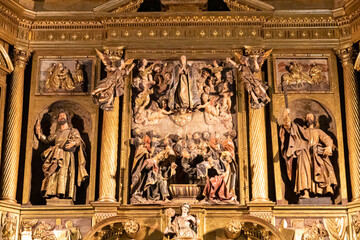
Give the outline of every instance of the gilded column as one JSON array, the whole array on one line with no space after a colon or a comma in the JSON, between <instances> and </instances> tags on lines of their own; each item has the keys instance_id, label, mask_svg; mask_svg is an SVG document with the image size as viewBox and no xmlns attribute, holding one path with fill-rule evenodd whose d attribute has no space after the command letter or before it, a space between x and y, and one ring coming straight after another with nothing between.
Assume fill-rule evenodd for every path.
<instances>
[{"instance_id":1,"label":"gilded column","mask_svg":"<svg viewBox=\"0 0 360 240\"><path fill-rule=\"evenodd\" d=\"M268 196L268 180L267 163L266 140L265 117L265 108L255 109L250 108L249 113L249 135L250 167L252 182L252 202L258 202L269 201Z\"/></svg>"},{"instance_id":2,"label":"gilded column","mask_svg":"<svg viewBox=\"0 0 360 240\"><path fill-rule=\"evenodd\" d=\"M118 153L119 119L119 99L117 96L114 101L114 109L111 111L104 111L103 117L102 136L101 148L100 167L99 197L98 201L108 201L115 202L116 184L117 159Z\"/></svg>"},{"instance_id":3,"label":"gilded column","mask_svg":"<svg viewBox=\"0 0 360 240\"><path fill-rule=\"evenodd\" d=\"M119 128L119 97L114 97L114 106L113 110L109 111L104 111L103 118L102 134L100 162L100 169L99 192L99 197L98 201L109 202L116 202L116 184L117 180L116 177L118 157L118 150ZM123 49L117 50L107 50L103 53L108 56L111 61L115 61L120 59L123 54Z\"/></svg>"},{"instance_id":4,"label":"gilded column","mask_svg":"<svg viewBox=\"0 0 360 240\"><path fill-rule=\"evenodd\" d=\"M358 97L359 90L354 69L354 66L352 62L352 47L349 47L336 50L336 53L339 57L341 61L343 69L344 93L346 123L347 141L349 157L349 164L352 194L352 202L356 202L360 201L360 113L360 109L359 95Z\"/></svg>"},{"instance_id":5,"label":"gilded column","mask_svg":"<svg viewBox=\"0 0 360 240\"><path fill-rule=\"evenodd\" d=\"M249 141L250 163L252 193L252 197L251 202L269 202L268 195L268 180L267 157L266 130L265 117L265 108L263 107L259 109L253 109L249 106ZM245 50L245 55L258 55L264 52L263 49L250 48ZM259 79L262 79L261 72L255 73Z\"/></svg>"},{"instance_id":6,"label":"gilded column","mask_svg":"<svg viewBox=\"0 0 360 240\"><path fill-rule=\"evenodd\" d=\"M5 128L3 157L1 167L1 200L5 200L11 202L16 203L16 195L18 175L18 170L20 153L21 131L22 122L23 102L24 80L24 76L26 65L31 55L29 51L14 48L14 55L15 65L11 80L8 86L8 110Z\"/></svg>"}]
</instances>

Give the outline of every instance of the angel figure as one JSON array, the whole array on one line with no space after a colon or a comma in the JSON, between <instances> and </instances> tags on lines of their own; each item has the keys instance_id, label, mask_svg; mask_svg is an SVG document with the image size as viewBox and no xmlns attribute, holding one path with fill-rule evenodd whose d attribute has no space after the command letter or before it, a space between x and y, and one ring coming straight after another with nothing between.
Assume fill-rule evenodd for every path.
<instances>
[{"instance_id":1,"label":"angel figure","mask_svg":"<svg viewBox=\"0 0 360 240\"><path fill-rule=\"evenodd\" d=\"M211 71L214 75L216 79L215 85L216 85L221 82L221 75L223 74L221 74L223 70L223 67L218 64L217 60L214 60L213 63L213 65L207 65L207 66Z\"/></svg>"},{"instance_id":2,"label":"angel figure","mask_svg":"<svg viewBox=\"0 0 360 240\"><path fill-rule=\"evenodd\" d=\"M137 77L135 78L133 82L133 86L135 87L140 91L146 88L148 89L152 87L155 83L153 80L152 72L153 72L154 67L156 64L156 62L152 63L150 66L146 66L150 63L146 60L148 59L143 59L139 68L138 69L139 72Z\"/></svg>"},{"instance_id":3,"label":"angel figure","mask_svg":"<svg viewBox=\"0 0 360 240\"><path fill-rule=\"evenodd\" d=\"M242 72L240 80L245 84L245 88L251 96L251 108L256 109L263 107L270 102L270 99L266 92L268 88L267 84L260 79L257 75L261 70L261 67L266 59L272 51L272 49L264 53L260 53L259 55L251 55L245 56L238 53L235 53L240 63L236 64L234 61L229 58L226 59L228 63L230 63L237 69Z\"/></svg>"},{"instance_id":4,"label":"angel figure","mask_svg":"<svg viewBox=\"0 0 360 240\"><path fill-rule=\"evenodd\" d=\"M215 104L218 98L216 97L209 97L209 95L205 93L203 93L201 98L204 104L198 106L197 108L200 109L204 109L205 113L207 113L215 117L218 116L219 116L220 110L220 106L219 104Z\"/></svg>"},{"instance_id":5,"label":"angel figure","mask_svg":"<svg viewBox=\"0 0 360 240\"><path fill-rule=\"evenodd\" d=\"M126 61L123 59L112 61L109 56L102 53L96 49L97 54L104 64L106 66L105 70L107 73L107 77L101 80L96 89L92 92L92 96L94 103L98 104L103 110L109 111L113 110L113 106L114 98L124 95L124 78L130 74L135 65L132 58Z\"/></svg>"}]
</instances>

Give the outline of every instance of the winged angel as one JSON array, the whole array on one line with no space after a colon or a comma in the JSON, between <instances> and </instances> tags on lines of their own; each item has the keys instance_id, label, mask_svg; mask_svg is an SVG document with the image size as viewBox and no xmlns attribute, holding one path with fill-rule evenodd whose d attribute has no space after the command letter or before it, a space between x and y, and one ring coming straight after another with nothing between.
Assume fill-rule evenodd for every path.
<instances>
[{"instance_id":1,"label":"winged angel","mask_svg":"<svg viewBox=\"0 0 360 240\"><path fill-rule=\"evenodd\" d=\"M94 103L98 104L101 109L108 111L114 110L113 109L114 98L124 95L124 78L131 72L135 65L133 62L133 59L126 60L122 59L116 59L114 60L110 57L102 53L96 49L97 54L102 61L106 67L105 70L107 73L107 77L101 80L98 85L96 89L92 92L92 96Z\"/></svg>"},{"instance_id":2,"label":"winged angel","mask_svg":"<svg viewBox=\"0 0 360 240\"><path fill-rule=\"evenodd\" d=\"M267 84L258 77L256 73L260 72L262 66L265 61L272 51L272 49L258 55L251 55L245 56L239 53L235 53L239 61L239 64L235 63L234 61L227 57L227 62L231 63L235 67L242 72L240 79L245 86L245 88L251 96L251 108L258 109L264 106L271 101L266 92L268 88Z\"/></svg>"}]
</instances>

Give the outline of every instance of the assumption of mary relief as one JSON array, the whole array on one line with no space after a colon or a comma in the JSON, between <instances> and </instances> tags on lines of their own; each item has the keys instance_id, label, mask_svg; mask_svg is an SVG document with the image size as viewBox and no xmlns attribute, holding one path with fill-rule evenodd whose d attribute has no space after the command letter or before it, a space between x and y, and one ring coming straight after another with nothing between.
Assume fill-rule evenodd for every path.
<instances>
[{"instance_id":1,"label":"assumption of mary relief","mask_svg":"<svg viewBox=\"0 0 360 240\"><path fill-rule=\"evenodd\" d=\"M136 69L133 74L132 89L132 135L131 144L133 152L129 167L131 183L130 190L132 204L141 204L175 202L227 203L234 204L238 202L236 187L238 168L235 145L236 137L235 93L236 71L231 64L225 61L189 61L184 55L177 61L149 61L145 59L138 61Z\"/></svg>"}]
</instances>

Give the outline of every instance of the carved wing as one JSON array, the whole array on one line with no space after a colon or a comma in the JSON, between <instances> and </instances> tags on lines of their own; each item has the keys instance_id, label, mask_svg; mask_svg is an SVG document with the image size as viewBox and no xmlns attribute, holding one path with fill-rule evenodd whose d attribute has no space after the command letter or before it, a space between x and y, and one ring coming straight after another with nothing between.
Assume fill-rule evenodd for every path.
<instances>
[{"instance_id":1,"label":"carved wing","mask_svg":"<svg viewBox=\"0 0 360 240\"><path fill-rule=\"evenodd\" d=\"M260 68L271 53L273 49L271 49L265 52L266 53L260 54L260 55L258 59L258 64Z\"/></svg>"},{"instance_id":2,"label":"carved wing","mask_svg":"<svg viewBox=\"0 0 360 240\"><path fill-rule=\"evenodd\" d=\"M354 67L355 70L360 71L360 53L359 53L355 62Z\"/></svg>"},{"instance_id":3,"label":"carved wing","mask_svg":"<svg viewBox=\"0 0 360 240\"><path fill-rule=\"evenodd\" d=\"M238 52L234 52L235 56L239 59L241 59L241 58L243 55L242 54Z\"/></svg>"},{"instance_id":4,"label":"carved wing","mask_svg":"<svg viewBox=\"0 0 360 240\"><path fill-rule=\"evenodd\" d=\"M102 53L97 49L95 49L99 57L105 66L109 66L111 65L111 61L109 57L108 57Z\"/></svg>"},{"instance_id":5,"label":"carved wing","mask_svg":"<svg viewBox=\"0 0 360 240\"><path fill-rule=\"evenodd\" d=\"M127 66L132 64L134 60L135 59L127 59L125 62L126 67Z\"/></svg>"}]
</instances>

